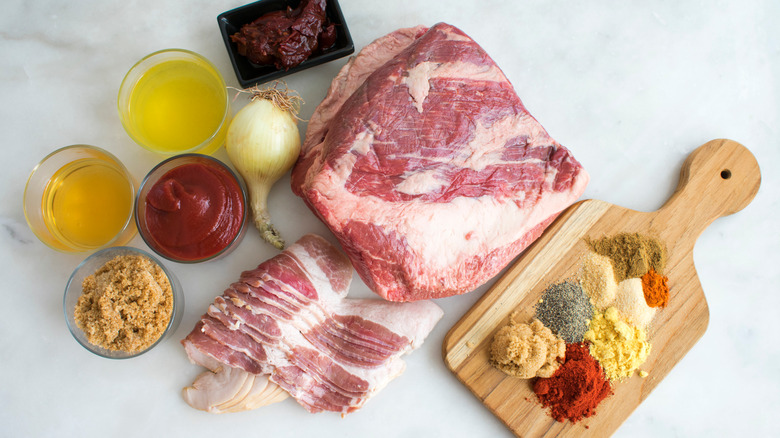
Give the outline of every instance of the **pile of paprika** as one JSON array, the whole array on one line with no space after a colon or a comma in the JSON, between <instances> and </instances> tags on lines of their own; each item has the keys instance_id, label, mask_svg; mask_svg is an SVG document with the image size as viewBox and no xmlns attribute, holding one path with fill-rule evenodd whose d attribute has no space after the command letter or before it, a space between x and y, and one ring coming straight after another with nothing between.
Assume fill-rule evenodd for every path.
<instances>
[{"instance_id":1,"label":"pile of paprika","mask_svg":"<svg viewBox=\"0 0 780 438\"><path fill-rule=\"evenodd\" d=\"M550 408L550 415L558 421L570 420L574 423L584 418L594 415L596 408L600 402L612 393L611 385L598 361L590 355L587 345L583 343L573 343L566 346L565 360L550 378L539 378L534 384L533 389L542 405Z\"/></svg>"}]
</instances>

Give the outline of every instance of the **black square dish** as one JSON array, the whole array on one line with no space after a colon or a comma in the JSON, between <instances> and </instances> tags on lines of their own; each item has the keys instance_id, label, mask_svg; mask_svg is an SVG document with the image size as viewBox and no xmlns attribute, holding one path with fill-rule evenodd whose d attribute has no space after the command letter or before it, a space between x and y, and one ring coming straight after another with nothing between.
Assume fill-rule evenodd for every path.
<instances>
[{"instance_id":1,"label":"black square dish","mask_svg":"<svg viewBox=\"0 0 780 438\"><path fill-rule=\"evenodd\" d=\"M260 0L220 14L217 18L221 33L237 78L240 85L245 88L272 80L352 54L354 50L354 45L337 0L327 0L326 13L328 20L336 26L336 40L333 46L323 51L315 53L300 64L287 70L279 69L272 65L260 65L250 62L247 57L240 55L236 44L229 37L239 31L242 26L251 22L269 12L283 10L289 6L294 8L298 6L301 0Z\"/></svg>"}]
</instances>

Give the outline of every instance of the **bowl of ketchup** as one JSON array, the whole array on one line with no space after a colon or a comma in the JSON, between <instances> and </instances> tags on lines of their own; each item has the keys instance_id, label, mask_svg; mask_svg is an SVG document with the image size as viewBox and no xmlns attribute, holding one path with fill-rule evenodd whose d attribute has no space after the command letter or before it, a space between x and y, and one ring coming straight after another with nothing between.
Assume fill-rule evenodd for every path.
<instances>
[{"instance_id":1,"label":"bowl of ketchup","mask_svg":"<svg viewBox=\"0 0 780 438\"><path fill-rule=\"evenodd\" d=\"M169 260L182 263L196 263L218 258L228 254L239 244L245 233L248 215L246 189L242 180L225 164L216 158L199 154L185 154L172 157L160 163L149 172L141 184L135 204L135 217L139 233L144 241L155 253Z\"/></svg>"}]
</instances>

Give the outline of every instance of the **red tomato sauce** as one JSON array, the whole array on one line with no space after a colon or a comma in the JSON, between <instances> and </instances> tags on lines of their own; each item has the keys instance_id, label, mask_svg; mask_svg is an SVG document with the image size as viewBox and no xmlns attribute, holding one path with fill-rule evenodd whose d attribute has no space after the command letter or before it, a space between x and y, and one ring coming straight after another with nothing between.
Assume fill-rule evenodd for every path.
<instances>
[{"instance_id":1,"label":"red tomato sauce","mask_svg":"<svg viewBox=\"0 0 780 438\"><path fill-rule=\"evenodd\" d=\"M232 174L220 167L203 163L188 163L170 170L152 186L146 197L146 206L145 219L148 232L158 250L172 258L184 261L193 261L211 257L219 253L230 245L241 231L245 212L245 201L240 187Z\"/></svg>"}]
</instances>

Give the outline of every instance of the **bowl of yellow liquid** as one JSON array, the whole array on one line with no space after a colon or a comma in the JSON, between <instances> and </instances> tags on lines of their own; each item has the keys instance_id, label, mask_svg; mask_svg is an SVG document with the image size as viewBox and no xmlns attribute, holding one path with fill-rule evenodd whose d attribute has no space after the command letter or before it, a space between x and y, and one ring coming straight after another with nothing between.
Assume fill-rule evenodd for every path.
<instances>
[{"instance_id":1,"label":"bowl of yellow liquid","mask_svg":"<svg viewBox=\"0 0 780 438\"><path fill-rule=\"evenodd\" d=\"M31 229L42 242L55 249L65 252L84 252L127 243L137 232L134 220L134 201L136 185L132 176L121 162L112 154L100 148L87 145L72 145L54 151L37 164L29 176L24 193L23 206L26 219Z\"/></svg>"},{"instance_id":2,"label":"bowl of yellow liquid","mask_svg":"<svg viewBox=\"0 0 780 438\"><path fill-rule=\"evenodd\" d=\"M229 97L223 78L215 66L204 57L194 52L182 49L166 49L151 54L143 58L130 69L121 84L118 97L118 108L121 121L126 131L133 140L146 149L165 155L188 153L212 154L224 143L230 119Z\"/></svg>"}]
</instances>

